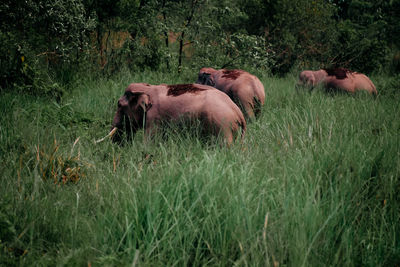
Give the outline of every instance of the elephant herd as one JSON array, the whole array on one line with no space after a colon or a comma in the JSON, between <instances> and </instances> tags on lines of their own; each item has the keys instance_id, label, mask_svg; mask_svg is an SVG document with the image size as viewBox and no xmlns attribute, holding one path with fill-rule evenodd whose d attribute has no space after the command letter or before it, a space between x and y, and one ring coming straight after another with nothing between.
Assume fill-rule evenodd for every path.
<instances>
[{"instance_id":1,"label":"elephant herd","mask_svg":"<svg viewBox=\"0 0 400 267\"><path fill-rule=\"evenodd\" d=\"M121 142L124 131L128 138L133 136L138 129L144 128L146 138L154 135L163 123L174 122L179 120L190 121L196 120L200 122L202 132L216 136L221 135L227 145L231 144L238 135L243 139L246 129L246 124L258 117L265 101L265 92L263 84L257 77L243 70L232 70L224 69L218 70L211 68L202 68L199 72L197 81L193 84L183 84L169 85L165 84L155 85L144 83L132 83L126 89L124 94L118 101L118 107L112 123L112 129L107 137L111 137L113 142ZM368 77L360 73L341 68L335 69L323 69L316 71L305 70L300 73L296 88L303 87L311 90L319 85L327 91L345 91L353 93L359 90L365 90L372 94L377 94L375 86Z\"/></svg>"}]
</instances>

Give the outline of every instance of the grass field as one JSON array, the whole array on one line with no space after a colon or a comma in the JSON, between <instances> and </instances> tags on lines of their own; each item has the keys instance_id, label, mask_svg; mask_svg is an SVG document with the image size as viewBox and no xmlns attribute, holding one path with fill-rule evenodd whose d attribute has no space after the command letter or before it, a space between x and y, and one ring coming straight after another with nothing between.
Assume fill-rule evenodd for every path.
<instances>
[{"instance_id":1,"label":"grass field","mask_svg":"<svg viewBox=\"0 0 400 267\"><path fill-rule=\"evenodd\" d=\"M184 73L180 78L166 73L145 72L121 75L110 80L83 78L76 82L61 102L9 92L0 94L0 179L0 265L42 266L46 265L97 266L102 265L125 266L171 266L175 265L240 266L400 266L400 85L395 79L381 76L372 77L380 94L375 98L362 93L357 95L327 95L321 92L298 92L294 91L295 75L280 78L260 76L266 90L266 103L261 117L249 125L243 144L237 143L228 148L217 143L204 144L188 132L181 133L177 128L168 130L168 138L157 138L149 143L144 143L142 132L138 133L132 143L120 147L107 141L95 145L93 141L106 135L110 128L118 99L129 82L168 83L187 83L196 80L196 74Z\"/></svg>"}]
</instances>

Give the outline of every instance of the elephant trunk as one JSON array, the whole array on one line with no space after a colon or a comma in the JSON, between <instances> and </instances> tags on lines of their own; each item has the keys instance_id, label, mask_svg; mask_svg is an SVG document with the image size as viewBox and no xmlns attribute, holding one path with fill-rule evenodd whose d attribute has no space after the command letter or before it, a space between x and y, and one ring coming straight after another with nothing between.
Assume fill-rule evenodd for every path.
<instances>
[{"instance_id":1,"label":"elephant trunk","mask_svg":"<svg viewBox=\"0 0 400 267\"><path fill-rule=\"evenodd\" d=\"M123 115L121 110L118 110L115 115L114 117L110 133L111 133L111 131L115 131L113 135L111 137L112 142L115 143L120 143L122 138L123 128L124 130L123 119Z\"/></svg>"},{"instance_id":2,"label":"elephant trunk","mask_svg":"<svg viewBox=\"0 0 400 267\"><path fill-rule=\"evenodd\" d=\"M128 115L122 113L124 112L117 111L112 124L112 129L116 128L117 129L116 133L112 136L112 142L120 144L122 140L123 134L125 131L127 140L131 140L132 136L136 133L136 130L140 127L138 123L136 121L134 117L130 118L129 117Z\"/></svg>"}]
</instances>

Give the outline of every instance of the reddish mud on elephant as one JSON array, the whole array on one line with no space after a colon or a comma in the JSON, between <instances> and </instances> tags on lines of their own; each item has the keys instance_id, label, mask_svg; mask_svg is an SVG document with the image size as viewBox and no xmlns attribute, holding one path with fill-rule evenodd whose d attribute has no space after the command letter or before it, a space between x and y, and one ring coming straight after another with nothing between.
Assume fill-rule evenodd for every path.
<instances>
[{"instance_id":1,"label":"reddish mud on elephant","mask_svg":"<svg viewBox=\"0 0 400 267\"><path fill-rule=\"evenodd\" d=\"M222 69L218 70L211 68L203 68L199 70L197 84L203 84L212 86L225 93L240 107L246 118L252 119L258 116L265 101L265 93L264 86L257 77L243 70L236 69L234 70Z\"/></svg>"}]
</instances>

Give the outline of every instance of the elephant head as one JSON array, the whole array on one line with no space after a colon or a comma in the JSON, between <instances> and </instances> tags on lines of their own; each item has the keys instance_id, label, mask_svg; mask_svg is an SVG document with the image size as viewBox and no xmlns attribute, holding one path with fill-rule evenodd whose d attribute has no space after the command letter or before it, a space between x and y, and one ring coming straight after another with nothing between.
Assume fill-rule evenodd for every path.
<instances>
[{"instance_id":1,"label":"elephant head","mask_svg":"<svg viewBox=\"0 0 400 267\"><path fill-rule=\"evenodd\" d=\"M300 87L306 87L310 89L311 90L315 87L322 83L324 80L328 75L326 71L325 70L321 70L315 71L305 70L300 73L298 82L296 86L297 90Z\"/></svg>"},{"instance_id":2,"label":"elephant head","mask_svg":"<svg viewBox=\"0 0 400 267\"><path fill-rule=\"evenodd\" d=\"M134 92L126 91L124 95L118 100L118 108L113 120L111 133L113 130L115 134L112 135L112 142L120 142L123 131L125 130L127 134L128 138L135 134L137 130L143 127L145 123L146 112L151 108L152 104L150 100L150 96L148 94L141 92Z\"/></svg>"},{"instance_id":3,"label":"elephant head","mask_svg":"<svg viewBox=\"0 0 400 267\"><path fill-rule=\"evenodd\" d=\"M215 82L213 77L212 77L211 73L204 72L200 72L198 76L198 80L195 82L198 84L200 84L212 86L214 87L215 86Z\"/></svg>"},{"instance_id":4,"label":"elephant head","mask_svg":"<svg viewBox=\"0 0 400 267\"><path fill-rule=\"evenodd\" d=\"M299 75L299 84L311 87L315 86L315 78L313 73L304 71Z\"/></svg>"}]
</instances>

